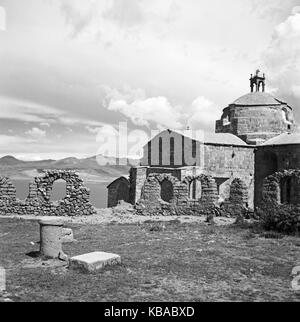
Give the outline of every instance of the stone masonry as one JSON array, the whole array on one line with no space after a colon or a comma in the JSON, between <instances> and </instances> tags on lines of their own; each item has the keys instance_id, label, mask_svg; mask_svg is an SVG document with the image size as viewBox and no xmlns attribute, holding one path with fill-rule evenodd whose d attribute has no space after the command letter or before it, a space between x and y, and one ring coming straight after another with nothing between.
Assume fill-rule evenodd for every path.
<instances>
[{"instance_id":1,"label":"stone masonry","mask_svg":"<svg viewBox=\"0 0 300 322\"><path fill-rule=\"evenodd\" d=\"M91 215L96 213L96 211L90 203L89 200L90 193L89 189L85 187L83 181L75 171L67 170L44 170L44 175L40 177L36 177L33 182L29 184L29 196L23 201L16 199L16 190L8 178L0 178L0 215L8 215L12 214L19 215L59 216L78 216ZM54 182L60 179L66 181L66 197L62 200L58 202L50 202L50 196Z\"/></svg>"}]
</instances>

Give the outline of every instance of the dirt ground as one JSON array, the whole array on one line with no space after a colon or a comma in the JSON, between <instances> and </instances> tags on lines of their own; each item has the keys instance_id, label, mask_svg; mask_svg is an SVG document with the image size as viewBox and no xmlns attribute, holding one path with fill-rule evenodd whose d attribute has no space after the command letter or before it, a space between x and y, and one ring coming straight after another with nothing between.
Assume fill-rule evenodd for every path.
<instances>
[{"instance_id":1,"label":"dirt ground","mask_svg":"<svg viewBox=\"0 0 300 322\"><path fill-rule=\"evenodd\" d=\"M121 218L109 212L105 214L101 212L97 217L67 219L66 226L73 229L76 241L62 245L66 254L73 256L95 251L104 251L119 254L122 259L122 264L104 270L94 274L85 274L70 270L65 262L57 261L43 261L34 255L39 249L39 226L37 220L25 220L21 218L0 218L0 265L6 269L7 281L7 291L0 296L0 301L133 301L192 301L196 302L209 301L300 301L300 293L293 290L291 286L292 278L291 273L294 267L300 264L300 237L284 236L267 237L262 232L236 226L227 219L219 218L217 226L211 226L205 223L205 218L150 218L138 218L128 214Z\"/></svg>"}]
</instances>

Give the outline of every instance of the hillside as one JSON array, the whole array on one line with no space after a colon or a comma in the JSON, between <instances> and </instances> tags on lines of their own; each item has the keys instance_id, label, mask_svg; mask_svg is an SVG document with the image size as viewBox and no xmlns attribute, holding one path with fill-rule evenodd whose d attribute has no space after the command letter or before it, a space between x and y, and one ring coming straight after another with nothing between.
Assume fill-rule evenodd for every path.
<instances>
[{"instance_id":1,"label":"hillside","mask_svg":"<svg viewBox=\"0 0 300 322\"><path fill-rule=\"evenodd\" d=\"M128 175L130 167L131 160L117 159L111 158L111 157L95 156L88 158L80 159L72 157L59 160L24 161L19 160L12 156L5 156L0 159L0 175L9 177L13 179L30 179L45 169L58 169L77 170L85 181L92 181L107 182L123 175ZM101 164L107 164L105 165L99 165L96 158L101 158ZM127 163L127 165L117 165L121 163L122 164Z\"/></svg>"}]
</instances>

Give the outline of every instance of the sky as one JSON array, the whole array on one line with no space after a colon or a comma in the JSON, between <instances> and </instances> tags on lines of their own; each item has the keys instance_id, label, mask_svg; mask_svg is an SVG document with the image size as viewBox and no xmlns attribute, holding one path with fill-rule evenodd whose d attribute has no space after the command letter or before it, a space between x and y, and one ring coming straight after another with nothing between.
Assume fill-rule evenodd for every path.
<instances>
[{"instance_id":1,"label":"sky","mask_svg":"<svg viewBox=\"0 0 300 322\"><path fill-rule=\"evenodd\" d=\"M127 122L130 147L142 146L151 130L191 128L214 132L215 120L221 117L222 109L239 97L249 92L249 75L259 69L267 74L267 91L287 102L295 109L296 121L300 122L300 0L126 0L0 0L0 156L9 154L25 160L58 159L71 156L85 157L104 152L101 146L106 139L115 135L120 123ZM125 155L137 155L131 151Z\"/></svg>"}]
</instances>

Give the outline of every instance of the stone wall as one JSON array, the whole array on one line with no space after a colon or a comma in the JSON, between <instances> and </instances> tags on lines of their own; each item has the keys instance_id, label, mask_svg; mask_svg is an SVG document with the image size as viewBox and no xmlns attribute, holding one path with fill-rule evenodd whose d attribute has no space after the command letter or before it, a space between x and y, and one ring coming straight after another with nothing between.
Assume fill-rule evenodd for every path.
<instances>
[{"instance_id":1,"label":"stone wall","mask_svg":"<svg viewBox=\"0 0 300 322\"><path fill-rule=\"evenodd\" d=\"M265 207L269 204L274 204L279 205L284 203L294 205L300 205L300 170L285 170L280 172L276 172L275 174L271 175L264 179L263 186L262 203ZM289 181L289 187L287 190L286 183L287 178Z\"/></svg>"},{"instance_id":2,"label":"stone wall","mask_svg":"<svg viewBox=\"0 0 300 322\"><path fill-rule=\"evenodd\" d=\"M290 169L295 170L300 170L300 146L296 144L295 145L291 144L291 145L265 146L258 147L255 156L255 195L254 199L255 207L259 207L263 198L263 182L265 178L275 173Z\"/></svg>"},{"instance_id":3,"label":"stone wall","mask_svg":"<svg viewBox=\"0 0 300 322\"><path fill-rule=\"evenodd\" d=\"M229 198L225 200L223 204L221 206L221 213L223 216L232 217L236 217L240 215L245 211L248 209L248 190L246 185L241 179L237 178L232 181L232 182L230 186L230 194Z\"/></svg>"},{"instance_id":4,"label":"stone wall","mask_svg":"<svg viewBox=\"0 0 300 322\"><path fill-rule=\"evenodd\" d=\"M9 215L13 214L18 215L29 215L52 216L78 216L91 215L96 213L96 211L90 203L89 200L90 193L89 189L85 187L83 181L75 171L63 170L45 170L43 176L35 178L33 182L29 184L29 196L23 201L16 199L16 190L8 178L0 178L0 215ZM66 181L66 197L62 200L58 202L50 202L50 197L53 185L54 182L61 179Z\"/></svg>"},{"instance_id":5,"label":"stone wall","mask_svg":"<svg viewBox=\"0 0 300 322\"><path fill-rule=\"evenodd\" d=\"M149 175L143 187L142 192L141 199L137 202L136 207L137 213L141 215L206 215L215 214L216 212L218 197L216 181L210 176L203 175L192 177L194 176L186 177L182 182L175 177L169 174L153 174L155 173ZM194 200L190 198L189 190L190 184L194 180L200 181L201 186L201 194L200 198ZM170 196L169 202L167 202L161 198L166 195ZM164 191L161 189L169 189L169 191ZM169 184L164 184L167 180Z\"/></svg>"}]
</instances>

